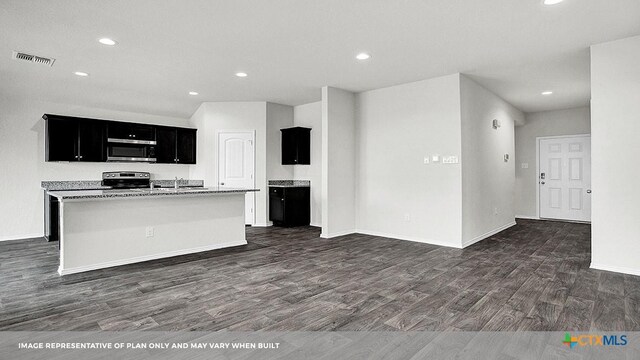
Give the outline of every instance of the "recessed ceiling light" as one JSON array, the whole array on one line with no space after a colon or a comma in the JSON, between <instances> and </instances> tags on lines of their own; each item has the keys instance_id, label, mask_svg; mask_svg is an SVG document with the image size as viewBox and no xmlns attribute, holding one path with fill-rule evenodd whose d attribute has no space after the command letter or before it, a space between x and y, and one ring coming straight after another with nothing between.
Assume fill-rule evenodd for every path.
<instances>
[{"instance_id":1,"label":"recessed ceiling light","mask_svg":"<svg viewBox=\"0 0 640 360\"><path fill-rule=\"evenodd\" d=\"M550 95L554 93L551 91L545 91L540 94L545 95Z\"/></svg>"},{"instance_id":2,"label":"recessed ceiling light","mask_svg":"<svg viewBox=\"0 0 640 360\"><path fill-rule=\"evenodd\" d=\"M371 56L369 54L365 53L361 53L356 56L356 59L361 60L366 60L370 58Z\"/></svg>"},{"instance_id":3,"label":"recessed ceiling light","mask_svg":"<svg viewBox=\"0 0 640 360\"><path fill-rule=\"evenodd\" d=\"M85 77L89 75L88 73L84 72L76 71L78 72L73 73L78 76Z\"/></svg>"},{"instance_id":4,"label":"recessed ceiling light","mask_svg":"<svg viewBox=\"0 0 640 360\"><path fill-rule=\"evenodd\" d=\"M248 74L243 72L239 72L235 74L238 77L247 77L248 75Z\"/></svg>"},{"instance_id":5,"label":"recessed ceiling light","mask_svg":"<svg viewBox=\"0 0 640 360\"><path fill-rule=\"evenodd\" d=\"M199 94L199 93L194 91L190 91L189 94L189 95L193 95L194 96Z\"/></svg>"},{"instance_id":6,"label":"recessed ceiling light","mask_svg":"<svg viewBox=\"0 0 640 360\"><path fill-rule=\"evenodd\" d=\"M117 42L109 38L102 38L98 40L101 44L111 46L113 46L117 44Z\"/></svg>"},{"instance_id":7,"label":"recessed ceiling light","mask_svg":"<svg viewBox=\"0 0 640 360\"><path fill-rule=\"evenodd\" d=\"M544 5L554 5L562 2L564 0L544 0Z\"/></svg>"}]
</instances>

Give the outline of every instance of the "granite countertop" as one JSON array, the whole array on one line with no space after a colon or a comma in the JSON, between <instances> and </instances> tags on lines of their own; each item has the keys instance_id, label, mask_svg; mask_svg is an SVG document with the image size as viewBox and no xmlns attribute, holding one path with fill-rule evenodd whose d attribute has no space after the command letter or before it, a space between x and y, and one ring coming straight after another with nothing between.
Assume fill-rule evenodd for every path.
<instances>
[{"instance_id":1,"label":"granite countertop","mask_svg":"<svg viewBox=\"0 0 640 360\"><path fill-rule=\"evenodd\" d=\"M268 186L271 187L310 187L310 180L269 180L268 182Z\"/></svg>"},{"instance_id":2,"label":"granite countertop","mask_svg":"<svg viewBox=\"0 0 640 360\"><path fill-rule=\"evenodd\" d=\"M40 187L48 191L86 190L100 190L113 189L109 186L103 186L101 180L79 180L75 181L42 181ZM179 180L179 186L196 187L201 187L205 184L203 180ZM156 186L165 188L174 187L174 180L154 179L150 181Z\"/></svg>"},{"instance_id":3,"label":"granite countertop","mask_svg":"<svg viewBox=\"0 0 640 360\"><path fill-rule=\"evenodd\" d=\"M165 197L172 196L202 196L219 194L242 193L260 191L257 189L231 188L221 187L213 187L209 188L199 187L189 187L185 188L156 188L152 190L147 188L139 189L106 189L84 190L67 190L53 191L49 190L48 194L57 198L62 201L69 200L108 199L117 198Z\"/></svg>"}]
</instances>

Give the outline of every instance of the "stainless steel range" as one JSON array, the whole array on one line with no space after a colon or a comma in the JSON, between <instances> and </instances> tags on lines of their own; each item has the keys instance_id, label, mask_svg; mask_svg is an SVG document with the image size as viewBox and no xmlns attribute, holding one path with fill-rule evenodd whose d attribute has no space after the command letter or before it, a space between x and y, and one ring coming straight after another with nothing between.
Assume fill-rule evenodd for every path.
<instances>
[{"instance_id":1,"label":"stainless steel range","mask_svg":"<svg viewBox=\"0 0 640 360\"><path fill-rule=\"evenodd\" d=\"M146 172L115 171L117 172L102 172L102 186L109 186L115 189L150 188L150 173Z\"/></svg>"}]
</instances>

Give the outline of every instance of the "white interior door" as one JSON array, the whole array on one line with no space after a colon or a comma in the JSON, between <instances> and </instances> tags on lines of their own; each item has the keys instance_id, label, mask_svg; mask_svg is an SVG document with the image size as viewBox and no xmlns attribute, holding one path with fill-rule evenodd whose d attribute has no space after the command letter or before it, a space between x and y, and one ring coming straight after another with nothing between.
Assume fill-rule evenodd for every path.
<instances>
[{"instance_id":1,"label":"white interior door","mask_svg":"<svg viewBox=\"0 0 640 360\"><path fill-rule=\"evenodd\" d=\"M218 186L238 188L255 188L255 181L254 177L255 169L255 153L254 148L255 136L255 132L251 131L244 132L230 131L220 131L218 137ZM247 192L245 211L246 224L251 225L255 223L255 192Z\"/></svg>"},{"instance_id":2,"label":"white interior door","mask_svg":"<svg viewBox=\"0 0 640 360\"><path fill-rule=\"evenodd\" d=\"M578 221L591 221L591 151L590 135L580 136L539 139L539 205L541 218L558 219Z\"/></svg>"}]
</instances>

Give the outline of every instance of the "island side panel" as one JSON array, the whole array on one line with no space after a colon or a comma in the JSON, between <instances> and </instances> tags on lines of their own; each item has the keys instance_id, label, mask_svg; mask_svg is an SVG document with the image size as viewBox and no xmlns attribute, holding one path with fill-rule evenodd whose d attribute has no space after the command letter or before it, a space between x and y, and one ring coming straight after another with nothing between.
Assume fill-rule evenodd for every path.
<instances>
[{"instance_id":1,"label":"island side panel","mask_svg":"<svg viewBox=\"0 0 640 360\"><path fill-rule=\"evenodd\" d=\"M59 271L61 275L173 256L247 244L245 235L244 200L244 193L235 193L207 196L175 196L167 197L110 199L106 201L98 199L82 201L65 201L61 213L61 240L60 267ZM153 227L153 236L147 237L148 227Z\"/></svg>"}]
</instances>

